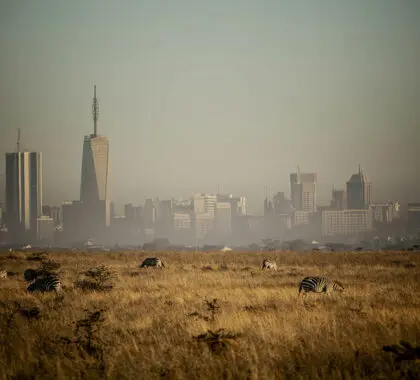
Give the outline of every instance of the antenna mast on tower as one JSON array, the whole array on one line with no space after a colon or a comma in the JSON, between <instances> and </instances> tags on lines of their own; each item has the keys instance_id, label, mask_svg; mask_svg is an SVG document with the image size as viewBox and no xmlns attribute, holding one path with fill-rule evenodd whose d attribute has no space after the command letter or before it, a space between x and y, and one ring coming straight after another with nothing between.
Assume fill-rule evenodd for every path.
<instances>
[{"instance_id":1,"label":"antenna mast on tower","mask_svg":"<svg viewBox=\"0 0 420 380\"><path fill-rule=\"evenodd\" d=\"M96 96L96 85L94 85L94 95L92 107L92 112L94 124L94 131L93 136L96 137L97 135L97 123L99 116L99 103Z\"/></svg>"},{"instance_id":2,"label":"antenna mast on tower","mask_svg":"<svg viewBox=\"0 0 420 380\"><path fill-rule=\"evenodd\" d=\"M17 152L20 152L21 150L21 143L20 145L21 133L20 128L18 128L17 135Z\"/></svg>"}]
</instances>

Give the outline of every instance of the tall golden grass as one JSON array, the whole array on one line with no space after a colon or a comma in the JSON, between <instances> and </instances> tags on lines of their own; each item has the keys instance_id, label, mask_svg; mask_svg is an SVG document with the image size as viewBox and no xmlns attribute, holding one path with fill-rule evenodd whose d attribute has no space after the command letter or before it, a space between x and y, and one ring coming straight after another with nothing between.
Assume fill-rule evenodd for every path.
<instances>
[{"instance_id":1,"label":"tall golden grass","mask_svg":"<svg viewBox=\"0 0 420 380\"><path fill-rule=\"evenodd\" d=\"M39 262L27 260L27 254L20 253L0 255L0 268L9 271L9 278L0 281L0 371L2 379L186 379L365 379L416 378L420 375L418 360L397 361L397 355L383 351L382 347L404 340L414 345L420 342L420 254L404 252L322 253L269 252L187 253L175 252L67 253L50 253L48 259L61 264L60 273L65 288L62 295L50 294L27 294L22 272L28 268L36 268ZM80 273L104 263L118 273L113 290L102 292L78 289L75 285ZM299 281L306 275L327 275L342 282L347 290L343 293L330 296L313 294L298 298ZM166 265L165 269L139 269L142 259L151 256L161 257ZM278 271L261 271L261 262L266 257L276 260Z\"/></svg>"}]
</instances>

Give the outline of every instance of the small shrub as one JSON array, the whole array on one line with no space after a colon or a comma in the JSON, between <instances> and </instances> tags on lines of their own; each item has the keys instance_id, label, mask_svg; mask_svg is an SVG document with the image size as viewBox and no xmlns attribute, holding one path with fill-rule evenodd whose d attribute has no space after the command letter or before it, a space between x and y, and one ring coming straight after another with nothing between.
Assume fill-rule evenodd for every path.
<instances>
[{"instance_id":1,"label":"small shrub","mask_svg":"<svg viewBox=\"0 0 420 380\"><path fill-rule=\"evenodd\" d=\"M81 274L85 277L76 281L76 287L83 290L106 291L111 290L114 286L114 280L116 277L116 272L112 270L108 267L104 265L99 266L94 268L86 271Z\"/></svg>"},{"instance_id":2,"label":"small shrub","mask_svg":"<svg viewBox=\"0 0 420 380\"><path fill-rule=\"evenodd\" d=\"M50 259L48 259L46 260L41 262L39 269L40 269L43 271L50 273L55 271L61 268L61 264Z\"/></svg>"},{"instance_id":3,"label":"small shrub","mask_svg":"<svg viewBox=\"0 0 420 380\"><path fill-rule=\"evenodd\" d=\"M75 322L74 338L60 337L54 342L68 347L67 357L74 358L72 352L72 348L76 348L76 349L82 357L87 356L93 361L89 366L94 368L100 377L101 378L105 378L105 361L104 356L107 345L99 336L99 333L105 320L103 314L106 310L103 309L94 311L85 310L85 317L80 319Z\"/></svg>"},{"instance_id":4,"label":"small shrub","mask_svg":"<svg viewBox=\"0 0 420 380\"><path fill-rule=\"evenodd\" d=\"M219 312L220 308L220 307L217 302L217 299L213 299L212 301L205 300L206 308L207 306L207 311L211 313L210 320L212 321L216 320L215 319L216 314Z\"/></svg>"}]
</instances>

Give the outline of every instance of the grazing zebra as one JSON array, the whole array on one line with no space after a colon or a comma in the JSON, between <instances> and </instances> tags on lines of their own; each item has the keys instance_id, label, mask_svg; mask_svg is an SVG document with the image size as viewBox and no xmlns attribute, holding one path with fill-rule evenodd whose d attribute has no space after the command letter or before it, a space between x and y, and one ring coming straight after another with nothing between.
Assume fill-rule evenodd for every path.
<instances>
[{"instance_id":1,"label":"grazing zebra","mask_svg":"<svg viewBox=\"0 0 420 380\"><path fill-rule=\"evenodd\" d=\"M341 292L344 291L344 287L339 281L332 280L327 277L305 277L301 282L299 288L299 297L302 291L306 292L325 293L329 294L332 290Z\"/></svg>"},{"instance_id":2,"label":"grazing zebra","mask_svg":"<svg viewBox=\"0 0 420 380\"><path fill-rule=\"evenodd\" d=\"M24 271L24 280L27 282L31 282L38 278L42 277L48 274L45 271L41 269L28 269Z\"/></svg>"},{"instance_id":3,"label":"grazing zebra","mask_svg":"<svg viewBox=\"0 0 420 380\"><path fill-rule=\"evenodd\" d=\"M270 269L277 270L277 266L275 262L273 261L267 260L269 259L264 259L262 263L262 270L266 269Z\"/></svg>"},{"instance_id":4,"label":"grazing zebra","mask_svg":"<svg viewBox=\"0 0 420 380\"><path fill-rule=\"evenodd\" d=\"M158 258L147 258L142 262L141 267L142 268L152 267L161 268L165 267L165 266L162 260Z\"/></svg>"},{"instance_id":5,"label":"grazing zebra","mask_svg":"<svg viewBox=\"0 0 420 380\"><path fill-rule=\"evenodd\" d=\"M0 279L6 279L8 277L7 273L8 272L4 270L0 270Z\"/></svg>"},{"instance_id":6,"label":"grazing zebra","mask_svg":"<svg viewBox=\"0 0 420 380\"><path fill-rule=\"evenodd\" d=\"M42 292L46 292L51 291L60 292L62 288L62 284L60 280L57 276L53 275L49 275L49 276L38 278L29 285L27 289L28 292L35 292L37 291Z\"/></svg>"}]
</instances>

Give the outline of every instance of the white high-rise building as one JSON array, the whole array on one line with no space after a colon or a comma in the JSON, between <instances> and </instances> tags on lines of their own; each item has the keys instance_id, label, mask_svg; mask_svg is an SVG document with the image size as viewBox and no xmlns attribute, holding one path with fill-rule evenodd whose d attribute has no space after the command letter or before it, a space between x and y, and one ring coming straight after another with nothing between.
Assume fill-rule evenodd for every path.
<instances>
[{"instance_id":1,"label":"white high-rise building","mask_svg":"<svg viewBox=\"0 0 420 380\"><path fill-rule=\"evenodd\" d=\"M11 242L22 242L27 239L32 240L36 238L37 224L37 220L42 214L42 154L38 152L18 152L12 153L6 153L6 224L9 231Z\"/></svg>"},{"instance_id":2,"label":"white high-rise building","mask_svg":"<svg viewBox=\"0 0 420 380\"><path fill-rule=\"evenodd\" d=\"M205 213L209 213L214 215L216 206L217 199L216 195L203 194L199 193L193 195L193 201L194 213Z\"/></svg>"}]
</instances>

